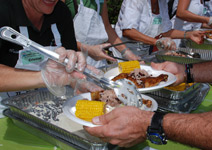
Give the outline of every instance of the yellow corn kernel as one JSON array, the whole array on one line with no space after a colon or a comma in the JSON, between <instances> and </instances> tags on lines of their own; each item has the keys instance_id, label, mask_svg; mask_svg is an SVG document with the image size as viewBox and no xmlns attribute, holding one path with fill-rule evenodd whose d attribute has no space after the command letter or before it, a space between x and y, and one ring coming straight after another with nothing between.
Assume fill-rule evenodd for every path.
<instances>
[{"instance_id":1,"label":"yellow corn kernel","mask_svg":"<svg viewBox=\"0 0 212 150\"><path fill-rule=\"evenodd\" d=\"M129 73L135 69L140 68L140 63L137 61L129 61L125 62L119 62L118 64L119 72L122 73Z\"/></svg>"},{"instance_id":2,"label":"yellow corn kernel","mask_svg":"<svg viewBox=\"0 0 212 150\"><path fill-rule=\"evenodd\" d=\"M105 112L105 104L106 104L105 102L97 101L82 100L78 100L76 104L76 109L75 116L79 118L87 121L91 121L92 119L93 118L97 116L103 115Z\"/></svg>"}]
</instances>

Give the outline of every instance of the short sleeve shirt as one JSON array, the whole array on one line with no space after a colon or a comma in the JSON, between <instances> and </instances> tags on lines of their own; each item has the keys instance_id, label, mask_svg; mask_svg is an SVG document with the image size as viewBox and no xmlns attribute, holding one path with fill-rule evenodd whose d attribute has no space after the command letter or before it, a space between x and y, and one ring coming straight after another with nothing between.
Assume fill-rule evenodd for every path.
<instances>
[{"instance_id":1,"label":"short sleeve shirt","mask_svg":"<svg viewBox=\"0 0 212 150\"><path fill-rule=\"evenodd\" d=\"M27 17L22 4L22 0L1 0L0 3L0 27L7 26L9 26L19 32L20 32L18 27L23 26L27 27L28 33L31 40L36 42L44 46L48 46L52 45L52 41L54 41L54 36L52 32L51 27L52 24L56 24L58 30L61 37L61 45L67 49L77 50L77 45L74 32L72 16L69 10L65 4L59 0L55 7L54 11L49 15L44 15L44 21L42 27L40 31L36 29L29 19ZM18 59L18 51L24 48L22 48L22 47L12 43L0 39L0 64L3 64L12 67L14 67Z\"/></svg>"},{"instance_id":2,"label":"short sleeve shirt","mask_svg":"<svg viewBox=\"0 0 212 150\"><path fill-rule=\"evenodd\" d=\"M116 26L116 31L120 38L121 36L122 38L122 33L121 31L125 29L131 29L133 28L144 34L147 32L150 25L152 16L151 5L151 1L149 0L124 0L122 4L120 12ZM172 25L168 15L168 8L167 1L165 0L159 0L160 14L163 20L162 23L162 32L166 32L170 30L172 27Z\"/></svg>"}]
</instances>

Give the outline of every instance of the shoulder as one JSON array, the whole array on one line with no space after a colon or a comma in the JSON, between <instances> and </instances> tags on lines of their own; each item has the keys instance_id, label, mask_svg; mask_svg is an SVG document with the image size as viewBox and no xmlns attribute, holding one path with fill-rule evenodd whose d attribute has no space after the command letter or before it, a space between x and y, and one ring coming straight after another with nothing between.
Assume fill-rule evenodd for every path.
<instances>
[{"instance_id":1,"label":"shoulder","mask_svg":"<svg viewBox=\"0 0 212 150\"><path fill-rule=\"evenodd\" d=\"M56 4L55 8L53 12L53 16L57 18L57 19L60 18L64 18L72 16L71 15L71 13L69 9L66 5L66 4L61 1L58 1L57 6Z\"/></svg>"},{"instance_id":2,"label":"shoulder","mask_svg":"<svg viewBox=\"0 0 212 150\"><path fill-rule=\"evenodd\" d=\"M68 8L64 2L60 1L58 1L57 5L55 7L55 11L62 11L60 10L64 11L68 11Z\"/></svg>"},{"instance_id":3,"label":"shoulder","mask_svg":"<svg viewBox=\"0 0 212 150\"><path fill-rule=\"evenodd\" d=\"M14 0L14 2L11 0L0 0L0 20L1 20L0 24L1 26L6 24L10 23L11 19L14 19L14 15L17 9L19 9L19 5L20 5L19 0ZM18 8L16 8L17 6Z\"/></svg>"},{"instance_id":4,"label":"shoulder","mask_svg":"<svg viewBox=\"0 0 212 150\"><path fill-rule=\"evenodd\" d=\"M5 11L7 8L12 7L11 2L11 0L0 0L0 11Z\"/></svg>"}]
</instances>

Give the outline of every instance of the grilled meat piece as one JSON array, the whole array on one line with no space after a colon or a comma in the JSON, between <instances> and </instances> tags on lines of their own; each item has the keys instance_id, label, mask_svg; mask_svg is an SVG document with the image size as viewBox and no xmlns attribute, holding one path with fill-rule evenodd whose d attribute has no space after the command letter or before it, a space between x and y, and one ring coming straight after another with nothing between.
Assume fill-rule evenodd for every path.
<instances>
[{"instance_id":1,"label":"grilled meat piece","mask_svg":"<svg viewBox=\"0 0 212 150\"><path fill-rule=\"evenodd\" d=\"M135 77L128 75L130 74L124 73L122 73L118 75L111 80L114 81L125 78L131 81L135 84L137 88L143 88L152 87L157 85L161 82L163 81L167 81L168 77L168 75L164 74L162 74L156 77L148 76L149 77L140 78L139 80L134 78Z\"/></svg>"}]
</instances>

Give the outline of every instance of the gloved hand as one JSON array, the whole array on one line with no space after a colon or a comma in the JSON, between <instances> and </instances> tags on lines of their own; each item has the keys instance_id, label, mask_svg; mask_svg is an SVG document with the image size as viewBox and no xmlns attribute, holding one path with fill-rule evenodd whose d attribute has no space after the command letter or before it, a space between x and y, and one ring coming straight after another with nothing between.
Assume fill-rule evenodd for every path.
<instances>
[{"instance_id":1,"label":"gloved hand","mask_svg":"<svg viewBox=\"0 0 212 150\"><path fill-rule=\"evenodd\" d=\"M161 38L156 41L156 45L159 51L160 50L176 50L176 45L174 41L170 38Z\"/></svg>"},{"instance_id":2,"label":"gloved hand","mask_svg":"<svg viewBox=\"0 0 212 150\"><path fill-rule=\"evenodd\" d=\"M77 82L74 89L74 95L78 95L78 94L90 92L102 91L105 89L103 89L99 86L94 83L89 81L85 79L80 79L82 80L77 80Z\"/></svg>"},{"instance_id":3,"label":"gloved hand","mask_svg":"<svg viewBox=\"0 0 212 150\"><path fill-rule=\"evenodd\" d=\"M127 59L130 60L140 60L141 58L133 53L130 49L127 49L123 54L122 52L122 56Z\"/></svg>"},{"instance_id":4,"label":"gloved hand","mask_svg":"<svg viewBox=\"0 0 212 150\"><path fill-rule=\"evenodd\" d=\"M104 43L106 44L95 45L89 46L91 45L83 45L83 49L88 51L88 55L93 58L93 59L97 61L99 60L106 59L111 61L115 61L117 60L113 58L106 54L106 52L101 48L106 47L110 45L109 43Z\"/></svg>"},{"instance_id":5,"label":"gloved hand","mask_svg":"<svg viewBox=\"0 0 212 150\"><path fill-rule=\"evenodd\" d=\"M60 62L64 62L65 58L67 58L69 59L68 63L66 67L54 61L49 59L46 64L42 67L41 74L43 80L50 92L56 96L61 97L61 96L65 96L66 92L66 85L75 85L76 81L76 79L80 78L81 79L86 78L84 77L86 76L79 72L73 71L75 67L75 66L77 62L77 68L79 71L83 71L86 66L86 61L82 53L80 52L76 52L72 50L65 50L63 47L56 49L56 52L60 55L59 60Z\"/></svg>"}]
</instances>

